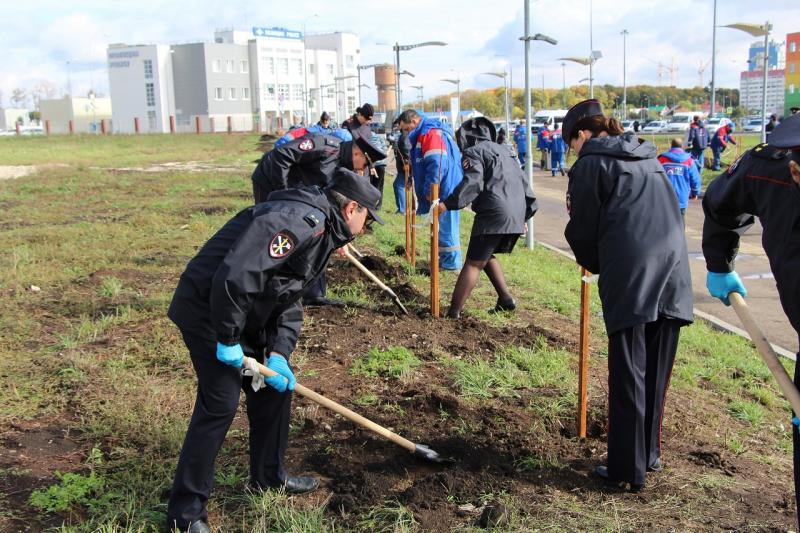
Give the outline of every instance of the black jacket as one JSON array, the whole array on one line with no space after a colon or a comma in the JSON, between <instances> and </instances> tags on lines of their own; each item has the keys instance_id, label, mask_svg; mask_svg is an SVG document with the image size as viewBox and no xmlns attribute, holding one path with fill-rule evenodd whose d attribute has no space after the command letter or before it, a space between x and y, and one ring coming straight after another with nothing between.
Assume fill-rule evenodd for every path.
<instances>
[{"instance_id":1,"label":"black jacket","mask_svg":"<svg viewBox=\"0 0 800 533\"><path fill-rule=\"evenodd\" d=\"M288 357L294 350L303 320L303 311L299 300L305 288L325 269L332 251L348 242L353 238L339 211L330 204L326 195L320 188L312 187L274 192L268 201L241 211L217 232L188 264L180 279L167 315L183 330L203 338L228 344L240 342L246 353L260 355L265 347Z\"/></svg>"},{"instance_id":2,"label":"black jacket","mask_svg":"<svg viewBox=\"0 0 800 533\"><path fill-rule=\"evenodd\" d=\"M792 159L800 164L800 153L773 148L765 144L761 144L748 151L735 163L711 182L703 200L703 208L706 216L703 229L703 251L709 272L729 272L733 270L735 257L738 251L740 236L754 224L754 215L759 217L762 227L762 244L769 260L783 307L794 329L800 334L800 190L791 177L788 162Z\"/></svg>"},{"instance_id":3,"label":"black jacket","mask_svg":"<svg viewBox=\"0 0 800 533\"><path fill-rule=\"evenodd\" d=\"M392 144L395 151L395 158L398 175L405 175L404 162L409 163L409 172L410 170L410 156L411 146L407 132L400 131L396 141Z\"/></svg>"},{"instance_id":4,"label":"black jacket","mask_svg":"<svg viewBox=\"0 0 800 533\"><path fill-rule=\"evenodd\" d=\"M567 208L570 218L564 233L579 263L591 272L599 274L599 289L607 332L611 334L630 327L655 321L660 317L679 319L688 323L693 320L693 304L691 280L682 218L674 191L656 157L656 149L650 142L639 140L632 132L623 135L593 138L585 143L569 173Z\"/></svg>"},{"instance_id":5,"label":"black jacket","mask_svg":"<svg viewBox=\"0 0 800 533\"><path fill-rule=\"evenodd\" d=\"M462 148L463 180L443 202L448 210L459 210L471 204L475 215L471 235L494 234L523 234L525 221L532 217L538 208L535 198L528 182L511 147L493 142L488 128L481 126L470 131L469 136L465 135L463 129L459 129L459 144Z\"/></svg>"},{"instance_id":6,"label":"black jacket","mask_svg":"<svg viewBox=\"0 0 800 533\"><path fill-rule=\"evenodd\" d=\"M343 165L352 168L352 164L346 165L345 158L352 157L351 142L342 142L338 137L311 133L265 153L252 174L252 180L260 185L265 191L273 191L302 186L317 186L324 187L332 177L337 167Z\"/></svg>"}]
</instances>

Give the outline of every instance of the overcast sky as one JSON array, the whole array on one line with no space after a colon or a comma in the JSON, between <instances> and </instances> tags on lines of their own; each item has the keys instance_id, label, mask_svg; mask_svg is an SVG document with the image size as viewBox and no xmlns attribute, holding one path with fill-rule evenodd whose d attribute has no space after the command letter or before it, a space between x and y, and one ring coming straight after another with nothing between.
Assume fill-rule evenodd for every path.
<instances>
[{"instance_id":1,"label":"overcast sky","mask_svg":"<svg viewBox=\"0 0 800 533\"><path fill-rule=\"evenodd\" d=\"M6 105L14 87L31 88L38 80L49 80L62 92L68 83L68 64L74 94L84 94L91 88L106 94L109 86L104 54L108 43L171 43L213 39L213 29L225 27L280 26L309 32L350 31L361 36L362 64L393 62L390 43L410 44L428 40L444 40L449 46L423 48L401 53L401 68L416 74L403 85L423 85L425 98L453 89L439 79L460 77L463 89L497 86L502 81L480 73L503 70L510 57L514 87L524 87L524 45L518 39L524 32L524 0L403 0L381 1L321 0L263 1L245 0L34 0L20 1L2 0L5 24L0 36L0 88ZM668 67L674 61L677 86L699 86L699 66L710 61L712 48L712 0L593 0L594 48L604 54L595 67L596 83L623 84L623 29L627 29L627 84L658 84L658 62ZM531 0L531 33L543 33L558 40L557 47L541 42L532 42L532 84L562 87L562 67L558 57L589 55L589 0ZM718 0L717 24L773 22L775 42L784 42L787 33L800 31L800 0ZM757 39L733 29L717 28L717 86L738 88L739 72L746 69L748 46ZM567 62L565 79L568 86L589 75L587 67ZM711 79L710 63L702 76L705 84ZM364 100L375 100L374 91L365 91ZM664 69L662 84L669 84L670 73ZM416 90L404 89L406 100ZM369 75L362 82L375 85Z\"/></svg>"}]
</instances>

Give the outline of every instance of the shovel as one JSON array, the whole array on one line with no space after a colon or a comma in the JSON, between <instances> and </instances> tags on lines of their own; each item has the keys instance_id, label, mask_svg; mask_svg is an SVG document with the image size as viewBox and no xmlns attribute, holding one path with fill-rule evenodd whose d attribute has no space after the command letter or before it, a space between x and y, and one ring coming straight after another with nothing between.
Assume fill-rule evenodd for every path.
<instances>
[{"instance_id":1,"label":"shovel","mask_svg":"<svg viewBox=\"0 0 800 533\"><path fill-rule=\"evenodd\" d=\"M435 451L424 445L414 443L384 427L379 425L339 404L307 388L297 382L294 391L314 402L335 412L363 427L406 449L413 454L433 462L442 463L454 462L453 459L443 457ZM259 373L269 378L278 374L252 358L244 357L243 368L257 368Z\"/></svg>"},{"instance_id":2,"label":"shovel","mask_svg":"<svg viewBox=\"0 0 800 533\"><path fill-rule=\"evenodd\" d=\"M409 313L393 290L381 281L357 259L351 254L349 249L345 247L344 252L345 257L375 283L393 299L393 301L405 315L409 315Z\"/></svg>"},{"instance_id":3,"label":"shovel","mask_svg":"<svg viewBox=\"0 0 800 533\"><path fill-rule=\"evenodd\" d=\"M800 416L800 393L788 375L785 369L779 360L777 355L763 333L755 322L750 313L746 302L738 292L731 292L728 297L734 309L752 340L791 406L796 416Z\"/></svg>"}]
</instances>

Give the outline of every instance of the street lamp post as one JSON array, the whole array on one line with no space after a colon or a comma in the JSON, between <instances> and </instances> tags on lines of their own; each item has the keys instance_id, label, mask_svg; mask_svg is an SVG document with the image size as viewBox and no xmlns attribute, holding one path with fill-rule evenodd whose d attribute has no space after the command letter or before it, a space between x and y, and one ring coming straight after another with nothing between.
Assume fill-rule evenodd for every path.
<instances>
[{"instance_id":1,"label":"street lamp post","mask_svg":"<svg viewBox=\"0 0 800 533\"><path fill-rule=\"evenodd\" d=\"M406 75L411 77L414 78L415 76L414 74L406 70L403 70L397 74L396 78L399 80L401 75ZM400 86L398 85L396 92L396 96L398 100L398 101L402 102L402 91L400 90Z\"/></svg>"},{"instance_id":2,"label":"street lamp post","mask_svg":"<svg viewBox=\"0 0 800 533\"><path fill-rule=\"evenodd\" d=\"M396 55L395 60L396 94L396 113L399 113L401 108L400 91L400 77L401 73L400 68L400 51L406 51L425 46L446 46L447 43L439 41L429 41L408 45L400 45L397 41L393 47Z\"/></svg>"},{"instance_id":3,"label":"street lamp post","mask_svg":"<svg viewBox=\"0 0 800 533\"><path fill-rule=\"evenodd\" d=\"M712 119L715 115L716 95L715 73L716 69L716 27L717 1L713 0L713 17L712 40L712 49L711 72L711 95L709 112Z\"/></svg>"},{"instance_id":4,"label":"street lamp post","mask_svg":"<svg viewBox=\"0 0 800 533\"><path fill-rule=\"evenodd\" d=\"M338 81L345 81L343 80L358 78L358 75L347 75L341 76L334 77L334 81L335 85ZM349 113L347 109L346 103L347 93L343 90L342 93L344 94L343 109L344 113L343 116L347 116ZM344 90L346 87L343 82L343 88ZM336 87L338 88L338 84ZM360 92L360 87L359 90ZM337 109L338 111L338 106Z\"/></svg>"},{"instance_id":5,"label":"street lamp post","mask_svg":"<svg viewBox=\"0 0 800 533\"><path fill-rule=\"evenodd\" d=\"M507 77L508 73L505 71L501 72L484 72L483 74L494 76L503 79L504 95L505 122L505 126L506 132L508 135L509 127L509 103L508 96Z\"/></svg>"},{"instance_id":6,"label":"street lamp post","mask_svg":"<svg viewBox=\"0 0 800 533\"><path fill-rule=\"evenodd\" d=\"M361 82L361 71L383 65L381 64L372 64L368 65L357 65L358 80L359 92L359 106L363 103L361 92L361 88L363 84Z\"/></svg>"},{"instance_id":7,"label":"street lamp post","mask_svg":"<svg viewBox=\"0 0 800 533\"><path fill-rule=\"evenodd\" d=\"M531 106L530 83L530 72L531 52L530 45L531 41L543 41L553 45L557 44L556 40L548 36L538 33L532 36L530 34L530 0L525 0L524 7L524 29L525 35L519 38L524 42L525 56L525 103L526 125L525 129L526 141L526 146L530 147L532 142L531 135ZM533 217L527 221L526 245L529 249L533 249L534 245L534 228ZM533 190L533 176L532 157L528 157L525 162L526 174L527 180Z\"/></svg>"},{"instance_id":8,"label":"street lamp post","mask_svg":"<svg viewBox=\"0 0 800 533\"><path fill-rule=\"evenodd\" d=\"M762 95L762 108L761 117L762 121L761 134L761 143L766 142L766 129L767 119L766 115L767 103L767 93L769 58L769 38L772 26L768 20L763 25L759 25L743 23L737 23L724 26L726 27L736 29L743 31L755 37L764 36L763 88Z\"/></svg>"},{"instance_id":9,"label":"street lamp post","mask_svg":"<svg viewBox=\"0 0 800 533\"><path fill-rule=\"evenodd\" d=\"M423 112L424 112L424 103L423 92L424 86L422 85L417 85L415 86L410 86L411 88L416 89L419 91L419 96L420 106Z\"/></svg>"},{"instance_id":10,"label":"street lamp post","mask_svg":"<svg viewBox=\"0 0 800 533\"><path fill-rule=\"evenodd\" d=\"M304 70L304 122L309 126L309 104L310 92L308 88L308 69L307 60L306 37L306 25L308 20L319 16L316 14L312 14L304 19L303 24L303 62L302 62Z\"/></svg>"},{"instance_id":11,"label":"street lamp post","mask_svg":"<svg viewBox=\"0 0 800 533\"><path fill-rule=\"evenodd\" d=\"M456 85L457 89L458 114L456 117L456 121L460 121L461 108L460 103L460 78L456 78L454 79L441 79L440 81L447 82ZM460 124L454 124L454 128L460 126Z\"/></svg>"},{"instance_id":12,"label":"street lamp post","mask_svg":"<svg viewBox=\"0 0 800 533\"><path fill-rule=\"evenodd\" d=\"M627 29L623 29L621 33L623 37L623 113L622 118L623 120L627 119L627 96L626 73L626 38L629 33Z\"/></svg>"}]
</instances>

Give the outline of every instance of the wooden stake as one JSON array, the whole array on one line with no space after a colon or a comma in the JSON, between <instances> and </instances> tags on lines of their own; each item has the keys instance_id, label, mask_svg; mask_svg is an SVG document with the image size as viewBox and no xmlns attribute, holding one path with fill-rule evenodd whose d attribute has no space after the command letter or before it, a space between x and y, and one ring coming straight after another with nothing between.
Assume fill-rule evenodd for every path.
<instances>
[{"instance_id":1,"label":"wooden stake","mask_svg":"<svg viewBox=\"0 0 800 533\"><path fill-rule=\"evenodd\" d=\"M579 365L578 388L579 403L578 410L578 436L585 439L587 435L587 424L588 402L587 392L588 386L589 344L589 284L583 279L590 275L585 268L581 268L581 308L580 329L579 352Z\"/></svg>"},{"instance_id":2,"label":"wooden stake","mask_svg":"<svg viewBox=\"0 0 800 533\"><path fill-rule=\"evenodd\" d=\"M413 175L410 180L411 208L411 266L414 267L416 266L416 212L417 207L416 202L416 198L414 194ZM408 205L408 199L407 201L407 207Z\"/></svg>"},{"instance_id":3,"label":"wooden stake","mask_svg":"<svg viewBox=\"0 0 800 533\"><path fill-rule=\"evenodd\" d=\"M439 227L439 218L437 213L433 213L431 226L430 255L431 289L431 313L433 317L438 318L439 314L439 245L438 241ZM435 199L439 198L439 184L435 183L431 185L431 198Z\"/></svg>"},{"instance_id":4,"label":"wooden stake","mask_svg":"<svg viewBox=\"0 0 800 533\"><path fill-rule=\"evenodd\" d=\"M403 163L405 179L405 240L405 256L407 261L411 262L411 234L412 230L411 213L411 202L412 190L410 184L409 166L407 162Z\"/></svg>"}]
</instances>

